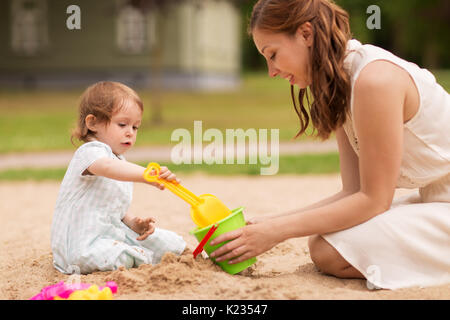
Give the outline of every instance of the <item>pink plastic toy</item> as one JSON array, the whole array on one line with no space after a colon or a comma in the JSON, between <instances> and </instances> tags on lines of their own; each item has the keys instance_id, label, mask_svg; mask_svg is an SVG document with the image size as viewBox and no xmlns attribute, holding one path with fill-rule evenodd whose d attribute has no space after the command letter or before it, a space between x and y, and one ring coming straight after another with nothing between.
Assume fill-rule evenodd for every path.
<instances>
[{"instance_id":1,"label":"pink plastic toy","mask_svg":"<svg viewBox=\"0 0 450 320\"><path fill-rule=\"evenodd\" d=\"M57 296L61 298L66 299L75 291L86 290L92 286L91 284L81 283L70 284L66 284L62 281L56 284L48 286L42 289L41 292L29 299L32 300L53 300ZM106 287L110 288L112 293L115 294L117 291L117 285L114 281L106 282L106 286L98 288L101 290Z\"/></svg>"}]
</instances>

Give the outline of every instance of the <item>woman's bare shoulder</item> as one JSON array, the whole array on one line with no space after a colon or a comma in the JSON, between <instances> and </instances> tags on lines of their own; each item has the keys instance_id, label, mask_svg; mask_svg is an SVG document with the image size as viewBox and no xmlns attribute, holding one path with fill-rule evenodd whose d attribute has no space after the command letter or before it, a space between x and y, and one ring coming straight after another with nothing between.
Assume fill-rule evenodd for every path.
<instances>
[{"instance_id":1,"label":"woman's bare shoulder","mask_svg":"<svg viewBox=\"0 0 450 320\"><path fill-rule=\"evenodd\" d=\"M395 90L406 90L406 87L410 78L406 70L391 62L386 60L376 60L369 63L361 70L355 83L354 90L372 90L376 89Z\"/></svg>"}]
</instances>

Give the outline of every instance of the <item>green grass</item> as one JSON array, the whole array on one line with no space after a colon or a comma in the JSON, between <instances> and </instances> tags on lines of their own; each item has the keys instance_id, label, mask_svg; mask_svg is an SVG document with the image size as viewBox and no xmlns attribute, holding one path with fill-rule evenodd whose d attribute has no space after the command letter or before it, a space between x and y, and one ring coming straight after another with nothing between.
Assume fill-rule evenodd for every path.
<instances>
[{"instance_id":1,"label":"green grass","mask_svg":"<svg viewBox=\"0 0 450 320\"><path fill-rule=\"evenodd\" d=\"M66 171L66 168L49 168L41 169L27 168L25 169L9 169L0 171L0 181L21 181L30 180L35 181L58 180L62 180Z\"/></svg>"},{"instance_id":2,"label":"green grass","mask_svg":"<svg viewBox=\"0 0 450 320\"><path fill-rule=\"evenodd\" d=\"M194 120L203 120L203 131L209 128L219 128L223 133L226 128L235 129L240 128L245 129L278 128L281 141L292 140L298 129L298 120L293 108L290 95L290 87L286 80L278 78L272 79L264 73L243 74L241 87L235 91L227 92L185 92L179 91L163 92L161 98L163 121L160 125L153 125L150 120L152 112L153 96L149 90L138 91L144 102L144 122L138 132L137 146L169 144L172 132L177 128L186 128L192 132ZM70 132L76 120L78 99L83 90L58 91L44 90L31 91L15 90L0 90L0 154L11 152L62 150L70 150L74 147L70 144ZM437 80L448 92L450 89L450 70L433 70ZM308 137L301 137L298 139L308 139Z\"/></svg>"},{"instance_id":3,"label":"green grass","mask_svg":"<svg viewBox=\"0 0 450 320\"><path fill-rule=\"evenodd\" d=\"M307 154L295 156L280 156L279 161L279 169L278 174L326 174L339 172L339 158L337 153L329 153L327 154ZM255 165L208 165L204 164L200 165L177 165L160 163L166 165L179 176L196 172L201 172L206 174L219 175L260 175L260 171L261 167L267 167L259 164ZM0 171L0 181L13 181L32 180L36 181L51 180L61 180L65 174L66 168L53 168L51 169L11 169ZM143 166L146 166L146 163L138 163Z\"/></svg>"},{"instance_id":4,"label":"green grass","mask_svg":"<svg viewBox=\"0 0 450 320\"><path fill-rule=\"evenodd\" d=\"M170 144L172 131L177 128L185 128L193 132L194 120L203 120L203 130L210 128L217 128L223 131L227 128L256 128L280 128L280 140L289 140L295 135L298 128L298 120L291 104L289 83L282 79L271 79L265 74L244 74L240 89L227 92L204 92L168 91L161 94L163 123L156 125L151 124L152 107L154 103L152 92L145 90L138 91L144 103L144 120L138 134L137 146L161 144ZM58 91L41 90L33 91L9 90L0 92L0 153L30 151L39 151L71 149L70 132L76 120L78 99L83 90Z\"/></svg>"},{"instance_id":5,"label":"green grass","mask_svg":"<svg viewBox=\"0 0 450 320\"><path fill-rule=\"evenodd\" d=\"M431 71L436 78L437 82L448 92L450 91L450 69L448 70L433 70Z\"/></svg>"}]
</instances>

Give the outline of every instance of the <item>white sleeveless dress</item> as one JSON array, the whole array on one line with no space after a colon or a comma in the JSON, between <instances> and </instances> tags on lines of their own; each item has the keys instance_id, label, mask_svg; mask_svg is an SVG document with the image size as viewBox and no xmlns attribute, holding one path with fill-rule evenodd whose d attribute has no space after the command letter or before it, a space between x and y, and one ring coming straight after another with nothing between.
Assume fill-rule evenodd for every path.
<instances>
[{"instance_id":1,"label":"white sleeveless dress","mask_svg":"<svg viewBox=\"0 0 450 320\"><path fill-rule=\"evenodd\" d=\"M367 64L376 60L386 60L399 66L408 72L417 87L420 98L420 105L417 113L411 120L404 124L403 154L397 188L419 189L411 195L394 200L390 209L364 223L342 231L322 235L348 262L358 270L377 288L394 289L418 286L422 287L439 285L450 283L450 95L436 82L435 78L430 72L402 59L383 49L372 45L363 45L355 39L349 41L347 47L348 53L344 65L351 75L352 92L356 80L360 72ZM352 93L350 109L350 115L344 125L344 129L355 152L359 154L358 141L352 121L353 97Z\"/></svg>"}]
</instances>

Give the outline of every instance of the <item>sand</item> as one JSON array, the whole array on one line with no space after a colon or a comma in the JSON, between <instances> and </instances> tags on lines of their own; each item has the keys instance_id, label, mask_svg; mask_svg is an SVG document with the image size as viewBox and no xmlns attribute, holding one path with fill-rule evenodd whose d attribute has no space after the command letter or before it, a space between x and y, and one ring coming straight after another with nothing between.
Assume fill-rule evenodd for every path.
<instances>
[{"instance_id":1,"label":"sand","mask_svg":"<svg viewBox=\"0 0 450 320\"><path fill-rule=\"evenodd\" d=\"M307 238L297 238L280 244L258 257L258 262L240 275L228 275L209 260L198 256L196 260L188 253L178 256L166 254L159 265L142 265L138 268L101 272L81 276L81 281L102 286L107 281L116 281L119 289L115 299L305 299L450 299L450 285L435 287L394 290L370 290L365 280L351 279L340 279L322 274L314 266L309 256ZM70 276L62 274L53 268L50 244L50 232L53 208L59 188L59 182L30 182L0 183L1 241L0 262L0 299L28 299L39 292L43 287L59 282L72 280ZM304 206L338 191L341 185L338 175L310 176L243 177L215 177L196 174L181 177L183 184L197 194L208 193L216 195L231 208L245 206L245 218L279 212ZM190 246L195 247L198 241L188 232L195 227L189 216L188 205L166 190L162 192L146 185L136 184L131 210L135 215L156 217L158 227L172 230L182 235Z\"/></svg>"}]
</instances>

